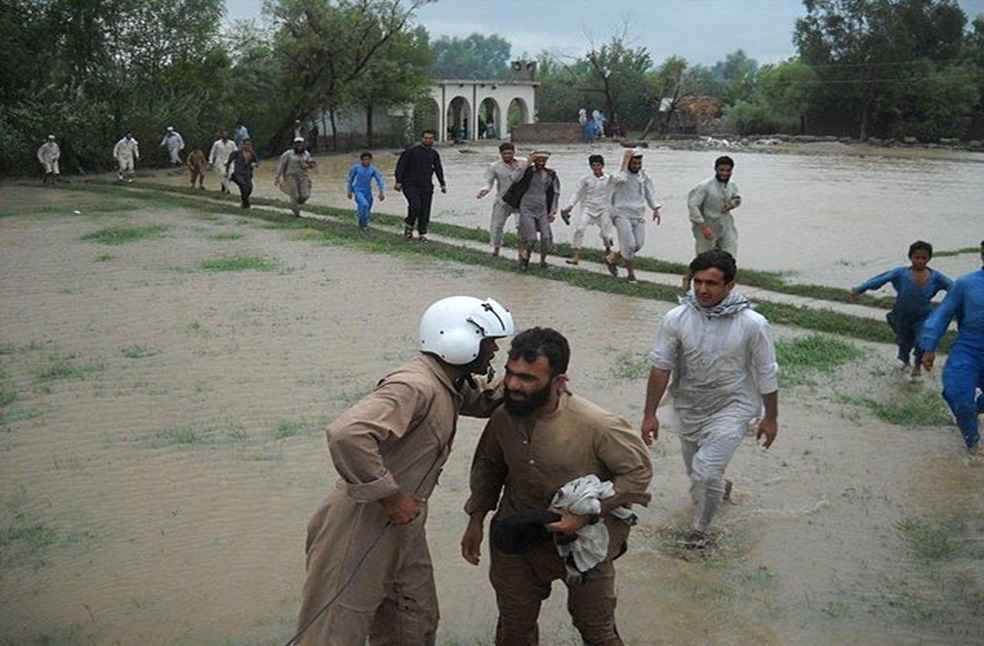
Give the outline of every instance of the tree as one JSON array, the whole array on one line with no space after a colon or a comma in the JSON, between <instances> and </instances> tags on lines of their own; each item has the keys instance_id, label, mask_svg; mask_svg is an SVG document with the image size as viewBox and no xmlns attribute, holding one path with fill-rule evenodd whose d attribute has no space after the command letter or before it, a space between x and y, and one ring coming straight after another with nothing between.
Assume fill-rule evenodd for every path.
<instances>
[{"instance_id":1,"label":"tree","mask_svg":"<svg viewBox=\"0 0 984 646\"><path fill-rule=\"evenodd\" d=\"M396 34L370 63L362 80L352 85L346 102L365 108L367 144L370 148L374 146L374 117L376 110L413 104L426 96L429 81L428 68L433 60L427 31L422 27Z\"/></svg>"},{"instance_id":2,"label":"tree","mask_svg":"<svg viewBox=\"0 0 984 646\"><path fill-rule=\"evenodd\" d=\"M442 36L434 41L432 47L434 60L430 71L433 78L491 80L503 78L509 74L509 64L511 49L509 41L496 34L485 36L476 32L464 38Z\"/></svg>"},{"instance_id":3,"label":"tree","mask_svg":"<svg viewBox=\"0 0 984 646\"><path fill-rule=\"evenodd\" d=\"M353 84L361 79L373 60L393 37L407 30L416 10L432 0L266 0L265 9L277 28L274 43L290 92L284 97L288 108L274 136L274 141L286 141L296 119L304 119L324 106L328 107L333 122L335 109L343 103Z\"/></svg>"},{"instance_id":4,"label":"tree","mask_svg":"<svg viewBox=\"0 0 984 646\"><path fill-rule=\"evenodd\" d=\"M700 65L691 67L686 59L680 56L670 56L655 70L648 75L647 84L649 95L648 103L650 116L642 135L643 139L647 137L655 127L663 135L669 131L673 117L684 105L699 96L709 94L711 89L716 87L712 71Z\"/></svg>"},{"instance_id":5,"label":"tree","mask_svg":"<svg viewBox=\"0 0 984 646\"><path fill-rule=\"evenodd\" d=\"M744 50L739 49L726 55L725 60L717 62L710 71L712 76L720 86L720 95L727 103L732 104L740 100L747 100L755 92L756 77L759 67L758 62L748 56Z\"/></svg>"},{"instance_id":6,"label":"tree","mask_svg":"<svg viewBox=\"0 0 984 646\"><path fill-rule=\"evenodd\" d=\"M627 124L641 122L646 112L645 92L639 92L645 85L645 75L652 65L651 57L646 47L631 47L628 42L630 37L626 26L620 32L613 35L608 42L599 47L593 46L584 58L589 65L590 73L583 88L586 92L600 94L604 102L607 118L613 127L618 129L622 120Z\"/></svg>"}]
</instances>

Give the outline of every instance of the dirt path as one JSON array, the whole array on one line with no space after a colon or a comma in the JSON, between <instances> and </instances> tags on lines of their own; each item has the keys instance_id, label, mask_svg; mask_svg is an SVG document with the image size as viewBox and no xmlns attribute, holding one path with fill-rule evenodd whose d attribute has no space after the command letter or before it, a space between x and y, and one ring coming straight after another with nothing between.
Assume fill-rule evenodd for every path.
<instances>
[{"instance_id":1,"label":"dirt path","mask_svg":"<svg viewBox=\"0 0 984 646\"><path fill-rule=\"evenodd\" d=\"M367 391L378 377L412 354L413 334L422 307L438 297L459 293L493 296L511 307L520 326L551 324L565 333L573 343L572 388L635 422L640 414L646 370L642 355L667 304L588 291L524 276L418 258L367 254L352 247L307 240L304 231L277 230L258 220L192 210L149 206L117 196L4 188L0 222L0 392L15 394L0 415L0 644L279 644L291 633L303 575L304 526L335 476L324 447L323 424ZM683 560L673 541L690 513L678 446L667 433L654 450L654 501L632 536L630 553L620 561L619 627L629 644L984 644L984 505L980 497L984 468L964 461L954 426L896 426L880 420L863 398L889 406L937 385L908 385L889 372L894 348L854 342L865 356L831 374L810 374L783 392L780 441L767 453L747 441L731 466L738 494L721 519L720 550L707 559ZM441 644L489 644L496 612L484 569L468 567L458 555L468 463L482 423L467 419L431 507L430 536L442 606ZM541 616L545 645L576 644L558 588ZM127 244L109 245L79 239L112 227L164 227ZM206 271L202 262L234 258L245 271ZM778 328L780 340L803 336L798 331Z\"/></svg>"}]
</instances>

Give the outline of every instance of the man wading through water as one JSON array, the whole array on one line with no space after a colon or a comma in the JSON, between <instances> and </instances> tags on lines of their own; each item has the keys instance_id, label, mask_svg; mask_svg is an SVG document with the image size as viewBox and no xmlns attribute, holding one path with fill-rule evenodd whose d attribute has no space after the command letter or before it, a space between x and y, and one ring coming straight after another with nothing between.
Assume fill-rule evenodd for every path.
<instances>
[{"instance_id":1,"label":"man wading through water","mask_svg":"<svg viewBox=\"0 0 984 646\"><path fill-rule=\"evenodd\" d=\"M498 339L514 334L512 315L496 301L465 297L449 297L432 304L421 318L418 337L421 354L381 380L374 391L335 420L327 429L331 458L339 475L338 488L330 493L307 527L307 572L298 629L306 628L299 643L308 646L364 646L367 638L372 646L433 646L438 622L438 603L425 530L427 503L450 452L459 414L486 418L502 403L501 389L471 375L489 374Z\"/></svg>"},{"instance_id":2,"label":"man wading through water","mask_svg":"<svg viewBox=\"0 0 984 646\"><path fill-rule=\"evenodd\" d=\"M492 256L498 256L503 242L505 224L515 210L512 206L503 201L503 197L512 184L514 172L518 169L527 167L527 159L515 157L515 146L510 142L505 142L499 145L500 160L490 164L485 173L486 186L477 193L477 199L482 199L495 188L497 188L496 198L492 206L490 225L490 240L492 247Z\"/></svg>"},{"instance_id":3,"label":"man wading through water","mask_svg":"<svg viewBox=\"0 0 984 646\"><path fill-rule=\"evenodd\" d=\"M414 228L418 231L420 241L426 242L434 189L431 176L436 175L439 183L441 192L446 194L447 188L439 153L433 148L435 133L431 130L423 130L421 143L404 150L401 154L396 165L394 190L403 192L408 204L408 214L405 220L404 237L412 241Z\"/></svg>"},{"instance_id":4,"label":"man wading through water","mask_svg":"<svg viewBox=\"0 0 984 646\"><path fill-rule=\"evenodd\" d=\"M715 175L699 183L688 193L688 208L695 244L695 254L698 255L708 250L717 248L727 252L737 259L738 235L731 212L740 206L741 200L737 185L730 181L735 163L729 156L721 156L715 160ZM690 275L684 275L682 283L683 291L690 290Z\"/></svg>"},{"instance_id":5,"label":"man wading through water","mask_svg":"<svg viewBox=\"0 0 984 646\"><path fill-rule=\"evenodd\" d=\"M281 155L274 183L283 192L291 198L291 210L295 217L300 217L300 208L311 196L311 181L308 175L308 170L314 167L316 163L305 148L305 140L301 137L295 137L292 149L285 152Z\"/></svg>"},{"instance_id":6,"label":"man wading through water","mask_svg":"<svg viewBox=\"0 0 984 646\"><path fill-rule=\"evenodd\" d=\"M676 430L680 438L683 459L691 485L690 492L696 506L691 531L685 544L689 549L706 547L708 528L723 499L731 496L731 482L724 479L725 470L740 444L749 425L765 411L757 433L758 438L765 438L764 448L770 447L778 432L778 370L770 327L766 319L752 310L750 302L733 288L737 267L732 255L719 250L711 250L697 256L689 265L694 288L662 321L649 357L653 366L648 382L641 432L644 441L651 445L658 435L657 409L672 375L673 407L679 420Z\"/></svg>"},{"instance_id":7,"label":"man wading through water","mask_svg":"<svg viewBox=\"0 0 984 646\"><path fill-rule=\"evenodd\" d=\"M643 169L643 152L639 149L625 150L619 172L612 177L612 203L611 218L619 239L619 252L606 256L605 263L613 276L617 277L618 272L617 268L621 260L627 271L627 281L633 282L637 281L634 271L634 259L645 243L647 206L651 211L653 220L658 226L661 222L660 211L662 205L655 199L655 189L653 181Z\"/></svg>"},{"instance_id":8,"label":"man wading through water","mask_svg":"<svg viewBox=\"0 0 984 646\"><path fill-rule=\"evenodd\" d=\"M530 156L530 164L525 168L517 168L512 175L513 183L502 198L504 202L519 211L519 224L518 229L520 242L519 257L520 266L524 271L528 268L533 249L539 236L540 268L547 269L547 256L553 245L551 222L555 220L560 198L560 183L556 172L546 167L549 153L544 151L535 151Z\"/></svg>"}]
</instances>

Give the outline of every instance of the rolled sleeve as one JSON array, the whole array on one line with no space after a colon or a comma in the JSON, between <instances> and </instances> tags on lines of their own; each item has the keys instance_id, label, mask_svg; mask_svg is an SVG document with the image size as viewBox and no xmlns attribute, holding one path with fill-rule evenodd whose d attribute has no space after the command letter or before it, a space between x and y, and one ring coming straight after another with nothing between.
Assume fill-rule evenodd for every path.
<instances>
[{"instance_id":1,"label":"rolled sleeve","mask_svg":"<svg viewBox=\"0 0 984 646\"><path fill-rule=\"evenodd\" d=\"M672 371L676 364L678 348L678 336L675 329L674 321L668 316L663 319L658 329L655 340L651 349L647 356L653 367L659 370Z\"/></svg>"},{"instance_id":2,"label":"rolled sleeve","mask_svg":"<svg viewBox=\"0 0 984 646\"><path fill-rule=\"evenodd\" d=\"M380 451L381 443L392 437L401 438L411 427L418 410L427 410L424 395L411 385L397 382L386 383L350 409L328 429L330 454L336 470L348 485L347 492L358 502L372 502L396 493L401 489L385 464Z\"/></svg>"},{"instance_id":3,"label":"rolled sleeve","mask_svg":"<svg viewBox=\"0 0 984 646\"><path fill-rule=\"evenodd\" d=\"M772 336L771 327L765 321L758 327L752 342L752 351L756 382L758 386L760 394L765 395L778 391L778 364L776 358L774 343Z\"/></svg>"}]
</instances>

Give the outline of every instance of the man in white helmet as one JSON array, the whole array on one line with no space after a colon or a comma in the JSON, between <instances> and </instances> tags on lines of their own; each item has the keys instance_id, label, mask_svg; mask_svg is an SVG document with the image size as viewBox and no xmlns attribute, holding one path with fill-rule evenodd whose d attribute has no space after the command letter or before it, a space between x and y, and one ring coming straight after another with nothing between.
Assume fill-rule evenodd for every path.
<instances>
[{"instance_id":1,"label":"man in white helmet","mask_svg":"<svg viewBox=\"0 0 984 646\"><path fill-rule=\"evenodd\" d=\"M37 157L44 169L45 174L43 182L45 185L50 181L55 184L60 173L59 165L60 149L53 134L49 134L46 143L40 146L37 152Z\"/></svg>"},{"instance_id":2,"label":"man in white helmet","mask_svg":"<svg viewBox=\"0 0 984 646\"><path fill-rule=\"evenodd\" d=\"M502 401L501 389L473 376L489 374L498 339L514 334L512 315L497 301L458 296L442 299L431 305L421 318L419 340L421 354L380 380L374 391L335 420L327 429L331 458L340 477L338 488L331 492L309 523L306 546L307 571L296 643L311 646L364 646L367 637L373 646L433 646L439 617L436 591L425 531L427 503L450 451L459 414L487 418Z\"/></svg>"}]
</instances>

